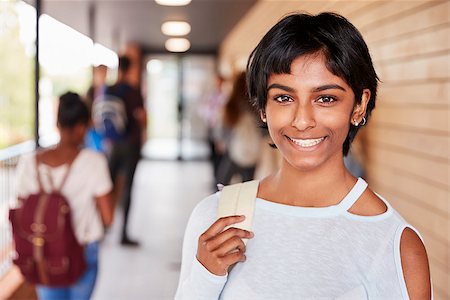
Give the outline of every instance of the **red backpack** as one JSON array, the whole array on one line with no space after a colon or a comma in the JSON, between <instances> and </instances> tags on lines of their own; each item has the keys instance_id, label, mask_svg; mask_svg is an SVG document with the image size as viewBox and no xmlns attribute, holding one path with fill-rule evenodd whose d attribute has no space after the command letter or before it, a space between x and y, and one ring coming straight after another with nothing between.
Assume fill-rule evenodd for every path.
<instances>
[{"instance_id":1,"label":"red backpack","mask_svg":"<svg viewBox=\"0 0 450 300\"><path fill-rule=\"evenodd\" d=\"M13 261L20 269L26 280L32 283L50 286L67 286L76 282L85 271L86 265L83 248L77 240L72 226L70 206L64 195L60 192L69 174L71 162L59 188L55 189L50 177L52 192L48 193L44 190L38 170L39 159L36 153L36 172L40 191L35 194L31 194L20 200L21 204L18 208L10 210L9 214L17 256Z\"/></svg>"}]
</instances>

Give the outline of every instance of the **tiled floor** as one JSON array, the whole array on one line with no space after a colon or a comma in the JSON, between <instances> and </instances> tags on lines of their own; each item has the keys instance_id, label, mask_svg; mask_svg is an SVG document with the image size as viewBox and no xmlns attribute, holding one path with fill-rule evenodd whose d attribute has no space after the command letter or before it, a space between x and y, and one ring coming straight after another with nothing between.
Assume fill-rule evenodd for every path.
<instances>
[{"instance_id":1,"label":"tiled floor","mask_svg":"<svg viewBox=\"0 0 450 300\"><path fill-rule=\"evenodd\" d=\"M142 242L139 248L122 247L119 242L119 234L122 218L120 211L116 215L116 219L112 227L109 231L101 247L100 268L97 284L93 300L119 300L123 299L144 300L158 300L173 299L178 281L183 233L190 213L196 203L211 193L211 170L208 162L160 162L143 160L138 166L133 191L134 199L132 205L129 231L131 236Z\"/></svg>"}]
</instances>

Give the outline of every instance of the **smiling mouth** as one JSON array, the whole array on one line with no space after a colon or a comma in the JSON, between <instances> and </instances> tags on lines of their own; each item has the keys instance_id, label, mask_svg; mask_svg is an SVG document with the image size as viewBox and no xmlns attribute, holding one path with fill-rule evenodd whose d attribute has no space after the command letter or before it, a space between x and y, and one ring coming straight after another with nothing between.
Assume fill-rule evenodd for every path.
<instances>
[{"instance_id":1,"label":"smiling mouth","mask_svg":"<svg viewBox=\"0 0 450 300\"><path fill-rule=\"evenodd\" d=\"M305 148L312 147L322 142L326 137L319 138L315 139L295 139L288 137L292 142L301 147Z\"/></svg>"}]
</instances>

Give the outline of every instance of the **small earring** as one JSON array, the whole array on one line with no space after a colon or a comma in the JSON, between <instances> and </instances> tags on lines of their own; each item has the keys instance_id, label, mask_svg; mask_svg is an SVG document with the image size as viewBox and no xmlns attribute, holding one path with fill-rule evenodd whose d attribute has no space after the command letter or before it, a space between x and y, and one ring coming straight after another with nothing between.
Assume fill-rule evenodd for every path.
<instances>
[{"instance_id":1,"label":"small earring","mask_svg":"<svg viewBox=\"0 0 450 300\"><path fill-rule=\"evenodd\" d=\"M366 119L364 116L362 120L361 126L364 126L366 123Z\"/></svg>"},{"instance_id":2,"label":"small earring","mask_svg":"<svg viewBox=\"0 0 450 300\"><path fill-rule=\"evenodd\" d=\"M356 128L359 124L356 120L354 123L354 126L356 126Z\"/></svg>"},{"instance_id":3,"label":"small earring","mask_svg":"<svg viewBox=\"0 0 450 300\"><path fill-rule=\"evenodd\" d=\"M268 119L264 118L261 120L265 123L268 121L266 120Z\"/></svg>"}]
</instances>

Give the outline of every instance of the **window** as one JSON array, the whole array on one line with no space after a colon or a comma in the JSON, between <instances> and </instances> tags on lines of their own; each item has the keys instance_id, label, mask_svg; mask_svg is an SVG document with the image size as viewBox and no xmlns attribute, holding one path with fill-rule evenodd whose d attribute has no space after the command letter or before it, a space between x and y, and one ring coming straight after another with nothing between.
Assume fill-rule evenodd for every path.
<instances>
[{"instance_id":1,"label":"window","mask_svg":"<svg viewBox=\"0 0 450 300\"><path fill-rule=\"evenodd\" d=\"M33 7L21 1L1 1L0 6L0 124L0 149L29 140L32 140L34 135L34 69L36 14Z\"/></svg>"}]
</instances>

